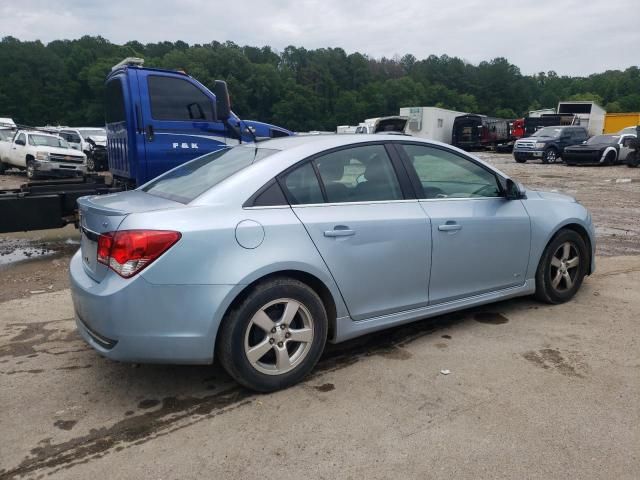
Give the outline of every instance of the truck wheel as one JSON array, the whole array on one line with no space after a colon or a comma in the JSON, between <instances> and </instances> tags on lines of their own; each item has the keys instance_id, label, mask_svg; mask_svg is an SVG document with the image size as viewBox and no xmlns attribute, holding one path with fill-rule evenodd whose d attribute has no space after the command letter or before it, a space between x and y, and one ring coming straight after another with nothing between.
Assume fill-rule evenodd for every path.
<instances>
[{"instance_id":1,"label":"truck wheel","mask_svg":"<svg viewBox=\"0 0 640 480\"><path fill-rule=\"evenodd\" d=\"M87 158L87 170L93 172L95 172L95 162L93 158Z\"/></svg>"},{"instance_id":2,"label":"truck wheel","mask_svg":"<svg viewBox=\"0 0 640 480\"><path fill-rule=\"evenodd\" d=\"M526 162L526 158L524 157L514 156L515 161L518 163L524 163Z\"/></svg>"},{"instance_id":3,"label":"truck wheel","mask_svg":"<svg viewBox=\"0 0 640 480\"><path fill-rule=\"evenodd\" d=\"M34 161L30 159L31 160L27 160L27 164L26 171L27 177L29 180L33 180L37 178L37 173L35 169L34 162Z\"/></svg>"},{"instance_id":4,"label":"truck wheel","mask_svg":"<svg viewBox=\"0 0 640 480\"><path fill-rule=\"evenodd\" d=\"M559 160L558 151L553 147L549 147L544 153L542 159L542 163L548 164L549 163L553 164L554 163Z\"/></svg>"},{"instance_id":5,"label":"truck wheel","mask_svg":"<svg viewBox=\"0 0 640 480\"><path fill-rule=\"evenodd\" d=\"M640 163L640 156L638 152L631 152L627 157L626 162L628 167L631 168L637 168Z\"/></svg>"},{"instance_id":6,"label":"truck wheel","mask_svg":"<svg viewBox=\"0 0 640 480\"><path fill-rule=\"evenodd\" d=\"M5 171L6 171L7 167L1 160L0 163L0 175L4 175Z\"/></svg>"}]
</instances>

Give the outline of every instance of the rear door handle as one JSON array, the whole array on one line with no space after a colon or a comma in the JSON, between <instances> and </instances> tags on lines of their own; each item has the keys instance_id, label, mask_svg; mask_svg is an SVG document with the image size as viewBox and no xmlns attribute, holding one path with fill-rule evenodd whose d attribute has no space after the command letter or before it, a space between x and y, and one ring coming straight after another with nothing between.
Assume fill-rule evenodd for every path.
<instances>
[{"instance_id":1,"label":"rear door handle","mask_svg":"<svg viewBox=\"0 0 640 480\"><path fill-rule=\"evenodd\" d=\"M462 225L461 225L454 223L445 223L447 224L439 225L437 230L442 231L458 231L462 229Z\"/></svg>"},{"instance_id":2,"label":"rear door handle","mask_svg":"<svg viewBox=\"0 0 640 480\"><path fill-rule=\"evenodd\" d=\"M355 231L348 228L349 227L339 225L335 227L331 230L324 231L324 237L344 237L351 236L355 235Z\"/></svg>"}]
</instances>

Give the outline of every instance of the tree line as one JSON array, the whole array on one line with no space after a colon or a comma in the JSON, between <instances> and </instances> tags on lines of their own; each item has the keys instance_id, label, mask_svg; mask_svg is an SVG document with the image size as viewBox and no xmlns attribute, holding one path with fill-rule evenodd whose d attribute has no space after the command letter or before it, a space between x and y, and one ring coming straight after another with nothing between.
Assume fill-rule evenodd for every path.
<instances>
[{"instance_id":1,"label":"tree line","mask_svg":"<svg viewBox=\"0 0 640 480\"><path fill-rule=\"evenodd\" d=\"M269 122L294 130L334 130L337 125L357 124L365 118L396 114L403 106L434 106L507 118L517 118L534 109L556 107L559 100L594 100L611 112L640 111L640 69L636 65L623 71L612 70L583 77L560 76L554 70L526 76L505 58L497 58L474 65L456 57L432 55L422 60L410 54L400 57L376 59L360 53L347 54L342 48L308 49L290 46L279 52L269 47L240 46L232 42L189 45L181 41L143 44L134 40L119 46L101 37L86 36L75 40L56 40L45 45L39 41L23 41L7 36L0 43L0 117L12 117L16 122L31 125L57 124L75 126L95 126L104 124L104 80L112 66L128 56L143 57L147 66L183 70L211 88L217 78L228 81L234 111L244 118Z\"/></svg>"}]
</instances>

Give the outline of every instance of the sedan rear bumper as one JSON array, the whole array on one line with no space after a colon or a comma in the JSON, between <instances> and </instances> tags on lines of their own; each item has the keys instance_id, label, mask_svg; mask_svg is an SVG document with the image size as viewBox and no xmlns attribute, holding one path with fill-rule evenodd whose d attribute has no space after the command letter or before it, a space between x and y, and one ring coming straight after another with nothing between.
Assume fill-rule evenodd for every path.
<instances>
[{"instance_id":1,"label":"sedan rear bumper","mask_svg":"<svg viewBox=\"0 0 640 480\"><path fill-rule=\"evenodd\" d=\"M87 343L104 356L114 360L145 363L200 364L212 363L216 335L220 316L219 311L234 286L229 285L159 285L151 284L139 275L126 280L111 272L99 283L88 276L84 269L79 251L72 259L70 266L71 289L78 331Z\"/></svg>"}]
</instances>

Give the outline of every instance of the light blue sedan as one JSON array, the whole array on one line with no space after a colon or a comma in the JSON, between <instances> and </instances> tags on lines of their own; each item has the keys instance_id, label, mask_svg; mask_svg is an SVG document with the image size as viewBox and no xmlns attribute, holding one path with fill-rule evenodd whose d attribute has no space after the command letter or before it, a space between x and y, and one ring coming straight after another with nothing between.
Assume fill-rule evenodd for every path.
<instances>
[{"instance_id":1,"label":"light blue sedan","mask_svg":"<svg viewBox=\"0 0 640 480\"><path fill-rule=\"evenodd\" d=\"M208 364L215 357L238 382L257 391L271 391L291 386L311 371L322 354L326 341L337 342L440 314L532 293L543 302L560 303L572 298L586 276L594 271L595 235L589 212L569 196L527 190L474 156L447 145L398 135L339 135L284 138L230 148L197 158L133 191L79 199L82 246L69 265L78 330L86 341L102 355L121 361Z\"/></svg>"}]
</instances>

